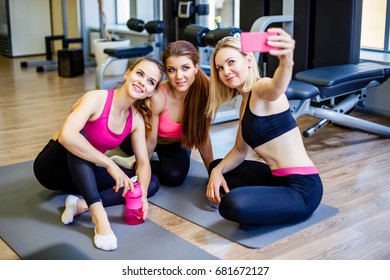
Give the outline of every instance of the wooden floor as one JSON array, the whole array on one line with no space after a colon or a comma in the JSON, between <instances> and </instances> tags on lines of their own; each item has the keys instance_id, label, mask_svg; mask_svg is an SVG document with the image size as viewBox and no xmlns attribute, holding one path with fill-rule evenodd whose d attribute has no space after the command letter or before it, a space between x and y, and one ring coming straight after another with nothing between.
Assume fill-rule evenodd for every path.
<instances>
[{"instance_id":1,"label":"wooden floor","mask_svg":"<svg viewBox=\"0 0 390 280\"><path fill-rule=\"evenodd\" d=\"M221 259L297 259L301 260L312 259L390 259L390 140L364 133L329 125L313 136L304 140L309 154L319 169L324 185L323 203L339 208L339 213L335 216L262 249L250 249L229 241L181 218L150 204L150 219L190 242ZM27 59L10 59L0 55L0 82L2 91L0 95L0 166L33 160L55 131L59 129L73 102L86 91L95 89L94 68L86 68L84 75L73 78L60 78L56 71L41 73L37 73L34 67L21 69L20 62ZM231 122L211 127L215 158L224 156L233 144L238 122ZM0 239L0 259L20 259L17 255ZM390 126L390 118L376 117L353 112L352 114ZM302 130L314 121L308 117L303 117L298 120L299 126ZM192 155L195 159L200 159L198 152L194 151Z\"/></svg>"}]
</instances>

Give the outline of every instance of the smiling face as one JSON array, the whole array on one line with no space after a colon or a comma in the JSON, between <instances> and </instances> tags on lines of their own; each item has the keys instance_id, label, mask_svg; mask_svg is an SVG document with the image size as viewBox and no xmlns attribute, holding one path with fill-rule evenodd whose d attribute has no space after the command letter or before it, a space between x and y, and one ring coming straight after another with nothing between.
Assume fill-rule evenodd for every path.
<instances>
[{"instance_id":1,"label":"smiling face","mask_svg":"<svg viewBox=\"0 0 390 280\"><path fill-rule=\"evenodd\" d=\"M217 71L219 79L227 86L234 89L241 90L248 76L248 70L251 65L251 61L249 56L246 56L234 48L230 47L226 47L219 49L215 57L215 68Z\"/></svg>"},{"instance_id":2,"label":"smiling face","mask_svg":"<svg viewBox=\"0 0 390 280\"><path fill-rule=\"evenodd\" d=\"M133 98L137 99L141 99L152 96L156 88L162 77L161 72L158 66L153 62L146 60L142 60L135 65L131 70L127 70L125 77L126 81L125 84L127 88L129 93Z\"/></svg>"},{"instance_id":3,"label":"smiling face","mask_svg":"<svg viewBox=\"0 0 390 280\"><path fill-rule=\"evenodd\" d=\"M198 66L194 64L192 60L186 55L180 56L172 56L167 59L165 64L166 70L166 74L168 78L170 84L175 91L183 93L187 93L194 80L195 80L195 76L198 71Z\"/></svg>"}]
</instances>

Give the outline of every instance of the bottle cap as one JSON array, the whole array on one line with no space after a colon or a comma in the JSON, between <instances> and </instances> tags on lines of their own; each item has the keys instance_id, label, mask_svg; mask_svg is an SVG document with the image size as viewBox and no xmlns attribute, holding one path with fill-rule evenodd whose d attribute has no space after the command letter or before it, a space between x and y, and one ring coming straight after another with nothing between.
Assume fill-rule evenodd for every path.
<instances>
[{"instance_id":1,"label":"bottle cap","mask_svg":"<svg viewBox=\"0 0 390 280\"><path fill-rule=\"evenodd\" d=\"M136 175L130 178L130 179L133 183L137 182L138 178L138 176Z\"/></svg>"}]
</instances>

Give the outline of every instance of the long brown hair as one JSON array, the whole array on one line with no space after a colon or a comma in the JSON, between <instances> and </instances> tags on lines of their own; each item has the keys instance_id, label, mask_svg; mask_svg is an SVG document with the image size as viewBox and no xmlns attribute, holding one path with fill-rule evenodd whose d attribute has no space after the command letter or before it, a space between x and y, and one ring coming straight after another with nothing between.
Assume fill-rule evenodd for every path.
<instances>
[{"instance_id":1,"label":"long brown hair","mask_svg":"<svg viewBox=\"0 0 390 280\"><path fill-rule=\"evenodd\" d=\"M152 116L151 103L151 99L152 98L148 97L144 99L139 99L134 102L134 106L139 113L140 113L144 120L145 126L145 131L146 137L149 135L152 130L152 124L151 120ZM139 58L129 67L130 71L132 71L136 66L138 64L142 61L146 60L150 62L154 63L158 66L160 73L160 79L157 83L155 87L156 88L158 87L161 81L164 74L164 68L161 62L151 57L145 57L147 56Z\"/></svg>"},{"instance_id":2,"label":"long brown hair","mask_svg":"<svg viewBox=\"0 0 390 280\"><path fill-rule=\"evenodd\" d=\"M195 76L195 79L192 85L191 85L184 101L184 105L182 117L182 122L183 128L181 141L183 146L192 149L193 147L197 148L207 140L211 119L206 116L206 109L209 93L209 78L199 67L199 70ZM189 41L179 40L169 44L167 48L164 50L162 58L163 63L166 67L166 60L172 56L186 56L191 59L194 65L199 65L200 60L198 51Z\"/></svg>"}]
</instances>

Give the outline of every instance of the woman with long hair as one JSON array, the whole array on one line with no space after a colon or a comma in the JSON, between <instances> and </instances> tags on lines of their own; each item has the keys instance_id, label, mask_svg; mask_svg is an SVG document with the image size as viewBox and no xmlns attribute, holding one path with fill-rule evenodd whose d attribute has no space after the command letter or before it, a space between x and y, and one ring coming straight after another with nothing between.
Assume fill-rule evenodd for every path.
<instances>
[{"instance_id":1,"label":"woman with long hair","mask_svg":"<svg viewBox=\"0 0 390 280\"><path fill-rule=\"evenodd\" d=\"M155 194L160 186L157 177L151 177L151 171L146 142L146 138L151 132L151 121L150 98L161 81L163 74L163 67L161 63L151 58L146 57L138 60L124 74L125 82L121 87L114 90L95 90L87 92L74 104L71 112L66 119L60 131L56 133L34 160L34 172L37 179L45 188L70 194L65 201L65 209L61 218L64 225L73 222L74 217L90 210L94 226L94 243L97 248L104 250L113 250L117 248L117 239L112 230L104 207L125 203L124 197L128 190L134 191L131 177L137 175L143 190L143 219L147 218L148 203L147 198ZM118 146L129 133L138 160L137 171L120 167L104 153Z\"/></svg>"},{"instance_id":2,"label":"woman with long hair","mask_svg":"<svg viewBox=\"0 0 390 280\"><path fill-rule=\"evenodd\" d=\"M218 205L220 214L226 219L239 223L242 228L249 229L260 225L271 224L293 223L306 219L313 213L320 203L323 192L323 186L318 171L309 157L304 146L300 131L290 111L288 100L285 93L292 75L293 63L293 53L295 42L288 33L279 28L269 28L269 32L274 34L268 37L268 45L277 48L268 52L279 59L279 64L272 78L266 77L260 77L256 61L252 52L243 52L239 38L227 37L219 41L212 55L211 62L211 74L210 97L208 105L208 113L212 118L221 104L239 94L243 97L240 109L239 125L234 146L226 156L211 163L209 170L210 176L206 193L208 199ZM253 149L263 161L253 161L245 159L249 149Z\"/></svg>"},{"instance_id":3,"label":"woman with long hair","mask_svg":"<svg viewBox=\"0 0 390 280\"><path fill-rule=\"evenodd\" d=\"M169 44L163 53L163 62L168 80L163 81L151 99L152 115L152 131L147 140L149 155L153 156L153 152L157 152L158 160L152 158L151 165L153 174L157 175L161 183L168 186L177 186L183 183L188 173L190 166L190 157L191 149L197 148L207 169L213 160L213 154L209 132L211 121L206 115L206 109L209 91L209 77L199 68L199 54L197 50L190 42L180 40ZM132 156L134 148L127 138L121 145L121 149ZM138 169L138 157L136 163Z\"/></svg>"}]
</instances>

